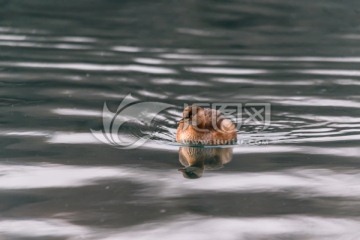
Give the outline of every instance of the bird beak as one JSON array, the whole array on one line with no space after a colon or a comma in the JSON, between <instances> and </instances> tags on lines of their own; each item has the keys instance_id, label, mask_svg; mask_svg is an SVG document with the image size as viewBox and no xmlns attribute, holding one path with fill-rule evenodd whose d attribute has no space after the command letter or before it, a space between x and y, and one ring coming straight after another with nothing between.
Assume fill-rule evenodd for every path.
<instances>
[{"instance_id":1,"label":"bird beak","mask_svg":"<svg viewBox=\"0 0 360 240\"><path fill-rule=\"evenodd\" d=\"M184 173L185 172L185 168L181 168L179 169L177 170Z\"/></svg>"},{"instance_id":2,"label":"bird beak","mask_svg":"<svg viewBox=\"0 0 360 240\"><path fill-rule=\"evenodd\" d=\"M178 121L178 124L182 123L184 120L184 118L182 118L182 119Z\"/></svg>"}]
</instances>

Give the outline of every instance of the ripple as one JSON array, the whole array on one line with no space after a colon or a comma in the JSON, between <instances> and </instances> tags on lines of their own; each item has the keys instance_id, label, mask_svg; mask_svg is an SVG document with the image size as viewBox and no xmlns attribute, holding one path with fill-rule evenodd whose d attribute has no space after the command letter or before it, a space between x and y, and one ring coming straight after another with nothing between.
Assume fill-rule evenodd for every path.
<instances>
[{"instance_id":1,"label":"ripple","mask_svg":"<svg viewBox=\"0 0 360 240\"><path fill-rule=\"evenodd\" d=\"M31 41L50 42L54 41L61 42L65 42L84 43L93 43L97 41L95 38L86 37L80 36L64 36L60 37L48 36L38 36L20 35L4 34L0 34L0 40L22 41L26 40Z\"/></svg>"},{"instance_id":2,"label":"ripple","mask_svg":"<svg viewBox=\"0 0 360 240\"><path fill-rule=\"evenodd\" d=\"M83 2L13 1L0 1L2 24L7 26L0 26L0 108L0 125L1 151L0 174L1 205L0 236L11 239L142 239L264 239L307 239L311 240L340 239L359 239L360 219L357 215L360 197L359 141L360 137L360 90L359 19L354 7L344 1L283 1L279 0L233 1L163 1L153 4L137 3L133 1L91 1L89 5ZM271 125L263 132L259 132L260 127L243 125L237 139L245 143L231 146L215 146L233 148L233 160L221 170L209 172L196 182L185 179L176 169L182 165L178 158L179 144L175 142L177 120L181 119L181 109L184 102L220 102L235 103L271 103ZM115 134L126 143L149 134L153 139L134 151L117 149L99 141L102 136L103 102L111 100L113 111L129 91L141 101L165 102L178 105L168 111L164 111L147 126L137 118ZM259 141L262 145L245 144L249 140ZM98 134L92 134L89 128L99 130ZM150 115L142 107L141 115ZM128 121L127 114L118 117Z\"/></svg>"},{"instance_id":3,"label":"ripple","mask_svg":"<svg viewBox=\"0 0 360 240\"><path fill-rule=\"evenodd\" d=\"M315 129L301 129L293 130L290 132L294 133L298 133L298 132L302 133L315 132L317 133L322 132L328 132L336 130L333 128L317 128Z\"/></svg>"},{"instance_id":4,"label":"ripple","mask_svg":"<svg viewBox=\"0 0 360 240\"><path fill-rule=\"evenodd\" d=\"M134 58L134 62L145 64L158 65L186 65L190 63L194 64L205 65L226 65L228 62L220 60L207 60L201 59L203 60L167 60L169 59L164 60L155 58Z\"/></svg>"},{"instance_id":5,"label":"ripple","mask_svg":"<svg viewBox=\"0 0 360 240\"><path fill-rule=\"evenodd\" d=\"M1 34L0 36L0 40L17 41L22 41L26 39L28 37L24 35L9 35Z\"/></svg>"},{"instance_id":6,"label":"ripple","mask_svg":"<svg viewBox=\"0 0 360 240\"><path fill-rule=\"evenodd\" d=\"M177 73L175 70L167 68L161 67L153 67L141 65L130 65L129 67L128 65L128 69L132 71L139 72L154 74L173 74Z\"/></svg>"},{"instance_id":7,"label":"ripple","mask_svg":"<svg viewBox=\"0 0 360 240\"><path fill-rule=\"evenodd\" d=\"M291 153L321 155L330 155L344 157L358 157L360 154L359 149L350 147L346 148L309 147L298 145L279 145L279 143L291 143L293 144L319 142L328 142L349 141L358 140L360 135L335 136L326 135L322 137L300 138L296 134L292 136L287 133L282 134L278 133L271 135L272 134L257 134L239 134L238 139L241 144L228 146L207 146L210 147L233 147L236 154L249 154L254 153L258 154L281 153ZM99 132L96 137L92 135L96 133L93 133L58 132L48 133L47 136L46 142L52 144L105 144L97 139L105 138ZM178 151L180 144L173 142L175 132L171 131L170 133L159 132L156 136L161 139L154 141L155 140L150 140L140 147L142 148L147 149L174 151ZM121 136L121 139L125 142L130 141L128 142L134 141L133 136ZM246 140L265 142L268 144L256 145L258 144L247 144Z\"/></svg>"},{"instance_id":8,"label":"ripple","mask_svg":"<svg viewBox=\"0 0 360 240\"><path fill-rule=\"evenodd\" d=\"M292 132L292 135L297 136L309 136L307 137L316 136L323 136L340 135L346 133L353 133L360 132L360 129L352 129L350 130L342 130L335 132L317 132L309 133L301 132L296 133ZM351 136L353 135L349 135L347 136Z\"/></svg>"},{"instance_id":9,"label":"ripple","mask_svg":"<svg viewBox=\"0 0 360 240\"><path fill-rule=\"evenodd\" d=\"M180 95L180 94L174 98L179 100L194 101L200 101L207 102L211 101L211 98L209 97L198 96L192 95Z\"/></svg>"},{"instance_id":10,"label":"ripple","mask_svg":"<svg viewBox=\"0 0 360 240\"><path fill-rule=\"evenodd\" d=\"M285 140L288 142L302 143L313 142L332 142L347 141L351 141L360 140L360 135L355 134L351 135L341 136L328 136L332 134L327 134L327 135L323 137L319 137L307 138L303 139L299 138L290 140ZM356 131L351 131L354 132L358 132Z\"/></svg>"},{"instance_id":11,"label":"ripple","mask_svg":"<svg viewBox=\"0 0 360 240\"><path fill-rule=\"evenodd\" d=\"M360 154L360 150L355 147L349 147L345 148L337 147L330 148L326 147L314 147L295 145L262 145L260 146L246 146L238 147L234 148L233 152L240 155L249 154L260 154L283 153L293 153L302 154L323 155L329 156L348 157L357 158Z\"/></svg>"},{"instance_id":12,"label":"ripple","mask_svg":"<svg viewBox=\"0 0 360 240\"><path fill-rule=\"evenodd\" d=\"M296 72L304 74L324 75L335 76L352 76L356 77L360 76L360 71L356 70L344 70L336 69L338 70L330 69L316 69L312 70L294 70L294 72Z\"/></svg>"},{"instance_id":13,"label":"ripple","mask_svg":"<svg viewBox=\"0 0 360 240\"><path fill-rule=\"evenodd\" d=\"M360 123L360 117L348 116L341 116L321 115L303 114L299 116L294 115L290 114L285 114L289 117L297 117L308 120L312 120L328 122L335 123Z\"/></svg>"},{"instance_id":14,"label":"ripple","mask_svg":"<svg viewBox=\"0 0 360 240\"><path fill-rule=\"evenodd\" d=\"M99 111L92 110L78 109L56 108L58 109L52 109L51 111L56 114L60 115L71 116L84 116L97 117L101 117L103 116L103 112Z\"/></svg>"},{"instance_id":15,"label":"ripple","mask_svg":"<svg viewBox=\"0 0 360 240\"><path fill-rule=\"evenodd\" d=\"M51 39L49 40L62 41L71 42L92 43L96 42L98 41L94 38L87 37L81 36L62 36L64 37L51 38L47 37L46 40Z\"/></svg>"},{"instance_id":16,"label":"ripple","mask_svg":"<svg viewBox=\"0 0 360 240\"><path fill-rule=\"evenodd\" d=\"M176 30L180 33L187 34L195 36L200 36L204 37L213 36L217 36L214 33L207 31L199 29L183 28L179 28Z\"/></svg>"},{"instance_id":17,"label":"ripple","mask_svg":"<svg viewBox=\"0 0 360 240\"><path fill-rule=\"evenodd\" d=\"M360 58L358 57L327 57L307 56L286 57L280 56L241 56L235 58L239 60L256 61L261 61L290 62L339 62L352 63L350 62L356 63L360 62Z\"/></svg>"},{"instance_id":18,"label":"ripple","mask_svg":"<svg viewBox=\"0 0 360 240\"><path fill-rule=\"evenodd\" d=\"M260 74L264 74L269 72L268 70L256 69L251 69L231 68L227 68L199 67L189 67L184 69L190 72L202 73L215 74L234 75L249 75Z\"/></svg>"},{"instance_id":19,"label":"ripple","mask_svg":"<svg viewBox=\"0 0 360 240\"><path fill-rule=\"evenodd\" d=\"M135 58L134 61L138 63L145 64L152 64L157 65L166 64L166 62L160 59L150 58Z\"/></svg>"},{"instance_id":20,"label":"ripple","mask_svg":"<svg viewBox=\"0 0 360 240\"><path fill-rule=\"evenodd\" d=\"M95 184L100 179L105 179L118 178L127 175L126 171L119 169L103 167L92 167L72 166L49 164L38 164L30 166L6 165L0 165L0 170L1 174L0 179L4 184L0 184L0 189L17 189L40 188L51 188L76 187Z\"/></svg>"},{"instance_id":21,"label":"ripple","mask_svg":"<svg viewBox=\"0 0 360 240\"><path fill-rule=\"evenodd\" d=\"M159 56L163 58L170 59L182 59L189 60L187 59L194 60L199 60L208 59L212 59L212 56L201 55L187 54L169 53L165 53L167 54L160 54ZM219 56L215 56L214 58L219 59L225 59Z\"/></svg>"},{"instance_id":22,"label":"ripple","mask_svg":"<svg viewBox=\"0 0 360 240\"><path fill-rule=\"evenodd\" d=\"M313 106L322 107L332 107L351 108L360 108L360 102L353 101L349 100L335 99L330 99L311 97L301 97L283 96L281 100L277 100L278 97L272 96L267 98L272 99L272 102L275 102L282 105L299 106L310 106L315 107ZM263 97L266 98L268 97Z\"/></svg>"},{"instance_id":23,"label":"ripple","mask_svg":"<svg viewBox=\"0 0 360 240\"><path fill-rule=\"evenodd\" d=\"M70 44L64 44L66 43L60 44L37 43L31 42L22 42L4 41L0 41L0 46L17 47L24 47L43 48L63 49L71 49L78 50L91 49L91 47L89 46L78 45Z\"/></svg>"},{"instance_id":24,"label":"ripple","mask_svg":"<svg viewBox=\"0 0 360 240\"><path fill-rule=\"evenodd\" d=\"M164 94L166 93L159 94L159 93L146 90L141 90L137 91L137 95L138 94L142 96L161 99L167 99L168 97Z\"/></svg>"},{"instance_id":25,"label":"ripple","mask_svg":"<svg viewBox=\"0 0 360 240\"><path fill-rule=\"evenodd\" d=\"M0 28L0 32L12 33L19 34L17 33L24 34L49 34L49 32L45 30L41 29L42 30L38 29L30 28L32 29L24 28L23 28L3 27L5 26L1 27Z\"/></svg>"},{"instance_id":26,"label":"ripple","mask_svg":"<svg viewBox=\"0 0 360 240\"><path fill-rule=\"evenodd\" d=\"M109 65L101 64L79 63L54 63L32 62L0 62L0 66L11 67L39 68L60 69L72 70L93 71L106 71L135 72L139 72L153 74L175 74L176 71L168 68L158 67L154 67L139 65Z\"/></svg>"},{"instance_id":27,"label":"ripple","mask_svg":"<svg viewBox=\"0 0 360 240\"><path fill-rule=\"evenodd\" d=\"M335 84L344 85L349 85L360 86L360 81L356 80L348 79L341 79L333 81Z\"/></svg>"},{"instance_id":28,"label":"ripple","mask_svg":"<svg viewBox=\"0 0 360 240\"><path fill-rule=\"evenodd\" d=\"M111 48L113 49L111 50L122 52L127 52L132 53L139 52L143 51L143 48L134 47L130 46L116 46Z\"/></svg>"},{"instance_id":29,"label":"ripple","mask_svg":"<svg viewBox=\"0 0 360 240\"><path fill-rule=\"evenodd\" d=\"M313 79L309 79L301 81L283 81L263 80L257 79L237 78L228 78L222 77L220 78L212 78L212 81L222 83L233 83L240 84L261 85L275 85L286 86L290 85L299 86L308 86L309 84L318 85L326 83L325 81L321 80Z\"/></svg>"},{"instance_id":30,"label":"ripple","mask_svg":"<svg viewBox=\"0 0 360 240\"><path fill-rule=\"evenodd\" d=\"M0 131L0 135L3 136L23 136L40 137L49 136L50 133L46 131L42 130L38 131L30 130L16 131L8 130L6 131Z\"/></svg>"},{"instance_id":31,"label":"ripple","mask_svg":"<svg viewBox=\"0 0 360 240\"><path fill-rule=\"evenodd\" d=\"M120 167L90 167L52 164L36 164L28 166L20 165L6 165L2 164L0 167L0 189L18 189L79 187L83 186L99 184L101 181L115 179L124 179L133 181L148 186L142 194L166 198L189 195L200 191L249 193L258 192L281 192L285 190L291 195L298 198L321 197L342 197L358 199L360 195L360 190L358 186L360 182L360 172L354 169L347 170L309 169L296 168L286 170L279 172L243 173L209 173L206 178L197 179L197 184L193 184L185 179L179 180L177 171L165 172L158 170L149 170L142 168Z\"/></svg>"},{"instance_id":32,"label":"ripple","mask_svg":"<svg viewBox=\"0 0 360 240\"><path fill-rule=\"evenodd\" d=\"M41 219L2 219L0 222L0 232L3 234L9 235L13 237L16 236L20 236L28 238L31 237L66 237L76 237L81 236L85 234L90 234L91 231L86 227L73 224L64 220L48 218L44 219L40 218ZM33 230L36 229L36 231Z\"/></svg>"},{"instance_id":33,"label":"ripple","mask_svg":"<svg viewBox=\"0 0 360 240\"><path fill-rule=\"evenodd\" d=\"M159 79L159 78L157 79L151 79L151 82L156 83L154 84L167 85L171 84L173 85L190 86L209 86L211 85L205 82L202 82L194 80L175 79L165 78Z\"/></svg>"},{"instance_id":34,"label":"ripple","mask_svg":"<svg viewBox=\"0 0 360 240\"><path fill-rule=\"evenodd\" d=\"M345 63L360 63L360 57L329 57L307 56L296 56L292 57L280 56L250 56L228 55L209 55L203 54L199 55L195 54L186 54L166 53L168 54L163 54L159 55L163 58L172 59L193 59L191 60L199 59L197 60L204 59L231 60L243 61L266 62L324 62Z\"/></svg>"},{"instance_id":35,"label":"ripple","mask_svg":"<svg viewBox=\"0 0 360 240\"><path fill-rule=\"evenodd\" d=\"M358 230L360 226L359 219L328 218L324 217L292 215L274 217L242 218L225 218L184 215L185 216L176 216L172 219L168 219L157 224L153 223L140 225L126 229L122 229L122 232L104 237L103 240L123 239L154 240L161 238L165 236L169 239L186 239L191 234L191 239L198 240L203 240L211 238L216 239L232 240L237 239L288 239L291 235L291 239L308 239L327 240L330 236L334 239L342 240L355 239L360 237Z\"/></svg>"},{"instance_id":36,"label":"ripple","mask_svg":"<svg viewBox=\"0 0 360 240\"><path fill-rule=\"evenodd\" d=\"M342 218L296 215L283 215L272 217L209 217L201 215L191 214L176 214L161 220L144 223L122 228L119 230L77 225L66 220L51 218L27 219L4 219L0 221L0 231L5 234L11 236L40 237L66 237L70 240L80 239L99 240L131 239L148 240L155 240L160 239L164 236L170 240L186 239L191 234L193 240L203 240L208 239L210 235L215 239L233 240L236 239L247 239L249 235L253 239L275 239L282 238L286 239L290 236L294 239L310 239L325 240L330 238L341 240L358 239L360 235L358 231L360 224L358 218Z\"/></svg>"},{"instance_id":37,"label":"ripple","mask_svg":"<svg viewBox=\"0 0 360 240\"><path fill-rule=\"evenodd\" d=\"M360 34L356 34L355 33L351 34L347 34L340 36L343 38L348 39L352 39L356 40L360 39Z\"/></svg>"},{"instance_id":38,"label":"ripple","mask_svg":"<svg viewBox=\"0 0 360 240\"><path fill-rule=\"evenodd\" d=\"M98 140L92 135L96 133L85 133L65 132L54 132L51 137L47 140L48 143L55 144L104 144ZM98 139L103 138L103 134L98 134Z\"/></svg>"}]
</instances>

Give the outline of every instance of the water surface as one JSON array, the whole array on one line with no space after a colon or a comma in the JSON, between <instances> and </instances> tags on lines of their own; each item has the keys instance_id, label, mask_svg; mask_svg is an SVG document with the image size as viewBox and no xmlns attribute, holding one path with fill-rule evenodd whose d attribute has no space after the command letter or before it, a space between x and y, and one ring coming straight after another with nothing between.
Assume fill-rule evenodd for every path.
<instances>
[{"instance_id":1,"label":"water surface","mask_svg":"<svg viewBox=\"0 0 360 240\"><path fill-rule=\"evenodd\" d=\"M359 218L360 178L359 164L360 116L360 34L359 3L355 1L281 1L277 0L235 1L110 1L4 1L0 2L0 133L1 137L0 170L0 235L2 239L175 239L183 238L200 239L299 239L359 239L360 222ZM186 178L177 170L185 165L179 158L179 147L174 142L176 123L180 118L183 103L210 103L223 102L248 103L271 103L271 126L261 133L255 126L243 126L238 133L240 138L266 139L268 144L234 146L230 157L207 162L201 177L195 180ZM113 112L128 93L140 101L172 104L173 108L162 113L152 127L143 129L129 128L129 135L144 131L153 131L157 140L135 150L123 150L106 145L95 139L89 129L102 130L102 113L104 101Z\"/></svg>"}]
</instances>

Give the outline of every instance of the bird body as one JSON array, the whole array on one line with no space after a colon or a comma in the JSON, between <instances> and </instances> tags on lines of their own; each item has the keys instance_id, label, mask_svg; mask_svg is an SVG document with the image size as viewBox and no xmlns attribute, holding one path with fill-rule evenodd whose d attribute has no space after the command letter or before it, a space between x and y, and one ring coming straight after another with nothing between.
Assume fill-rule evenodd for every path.
<instances>
[{"instance_id":1,"label":"bird body","mask_svg":"<svg viewBox=\"0 0 360 240\"><path fill-rule=\"evenodd\" d=\"M224 117L220 111L214 109L204 108L194 105L185 108L183 112L183 117L180 121L177 129L176 140L177 142L187 144L215 145L231 144L235 142L237 138L237 133L235 125L230 119Z\"/></svg>"}]
</instances>

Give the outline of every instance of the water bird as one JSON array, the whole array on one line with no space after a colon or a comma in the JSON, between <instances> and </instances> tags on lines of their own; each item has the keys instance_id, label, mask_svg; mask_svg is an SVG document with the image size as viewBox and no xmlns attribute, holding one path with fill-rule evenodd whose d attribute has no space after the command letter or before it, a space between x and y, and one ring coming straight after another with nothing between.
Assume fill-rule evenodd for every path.
<instances>
[{"instance_id":1,"label":"water bird","mask_svg":"<svg viewBox=\"0 0 360 240\"><path fill-rule=\"evenodd\" d=\"M183 111L183 118L179 121L177 130L176 139L177 142L185 144L206 145L218 145L231 144L236 142L237 138L237 130L234 123L229 119L224 116L221 112L215 109L205 108L196 105L192 105L186 107Z\"/></svg>"}]
</instances>

